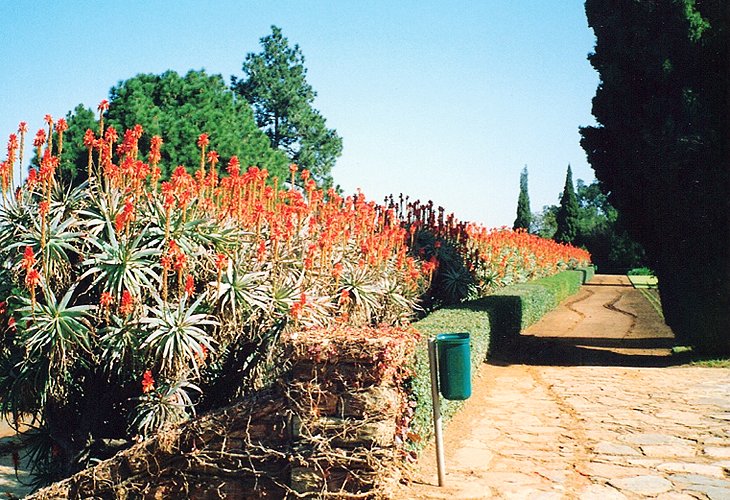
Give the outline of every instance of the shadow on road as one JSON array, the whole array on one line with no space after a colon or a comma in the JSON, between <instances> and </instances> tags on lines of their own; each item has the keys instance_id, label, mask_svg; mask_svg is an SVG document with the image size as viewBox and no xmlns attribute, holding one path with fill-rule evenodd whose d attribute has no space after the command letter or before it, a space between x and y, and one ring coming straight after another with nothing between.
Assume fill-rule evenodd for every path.
<instances>
[{"instance_id":1,"label":"shadow on road","mask_svg":"<svg viewBox=\"0 0 730 500\"><path fill-rule=\"evenodd\" d=\"M684 357L670 354L674 339L662 338L632 339L561 337L537 337L529 335L521 335L508 346L504 346L490 356L488 362L495 365L519 364L549 366L615 366L638 367L664 367L683 364L687 361Z\"/></svg>"},{"instance_id":2,"label":"shadow on road","mask_svg":"<svg viewBox=\"0 0 730 500\"><path fill-rule=\"evenodd\" d=\"M525 317L534 307L523 309L521 298L516 296L494 296L485 301L492 313L490 320L492 333L489 362L496 365L517 364L563 366L607 366L662 367L683 364L689 360L688 356L671 354L675 344L673 335L649 300L625 280L607 276L598 276L596 280L536 322L537 318Z\"/></svg>"}]
</instances>

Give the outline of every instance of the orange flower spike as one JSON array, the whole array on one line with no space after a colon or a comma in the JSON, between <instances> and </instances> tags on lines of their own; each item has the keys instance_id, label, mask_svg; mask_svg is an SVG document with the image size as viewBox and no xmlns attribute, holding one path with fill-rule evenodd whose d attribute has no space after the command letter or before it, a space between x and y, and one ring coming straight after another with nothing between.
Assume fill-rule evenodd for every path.
<instances>
[{"instance_id":1,"label":"orange flower spike","mask_svg":"<svg viewBox=\"0 0 730 500\"><path fill-rule=\"evenodd\" d=\"M32 247L28 245L25 249L22 261L22 266L24 270L29 271L33 266L36 262L35 255Z\"/></svg>"},{"instance_id":2,"label":"orange flower spike","mask_svg":"<svg viewBox=\"0 0 730 500\"><path fill-rule=\"evenodd\" d=\"M109 102L106 100L102 100L97 107L97 111L99 112L99 136L103 138L104 132L104 114L109 108Z\"/></svg>"},{"instance_id":3,"label":"orange flower spike","mask_svg":"<svg viewBox=\"0 0 730 500\"><path fill-rule=\"evenodd\" d=\"M44 120L48 126L48 132L46 137L47 141L47 150L52 151L53 134L54 124L54 120L50 114L46 114L44 117Z\"/></svg>"},{"instance_id":4,"label":"orange flower spike","mask_svg":"<svg viewBox=\"0 0 730 500\"><path fill-rule=\"evenodd\" d=\"M143 375L141 384L143 393L146 394L155 390L155 381L152 374L151 370L146 370Z\"/></svg>"},{"instance_id":5,"label":"orange flower spike","mask_svg":"<svg viewBox=\"0 0 730 500\"><path fill-rule=\"evenodd\" d=\"M27 273L25 280L25 284L27 289L32 291L37 287L41 280L40 273L35 269L30 268Z\"/></svg>"},{"instance_id":6,"label":"orange flower spike","mask_svg":"<svg viewBox=\"0 0 730 500\"><path fill-rule=\"evenodd\" d=\"M121 299L119 309L120 314L125 315L125 316L130 314L134 311L135 300L131 293L127 290L124 290Z\"/></svg>"},{"instance_id":7,"label":"orange flower spike","mask_svg":"<svg viewBox=\"0 0 730 500\"><path fill-rule=\"evenodd\" d=\"M46 133L44 129L39 129L36 134L33 144L37 151L37 156L42 158L42 148L46 141Z\"/></svg>"},{"instance_id":8,"label":"orange flower spike","mask_svg":"<svg viewBox=\"0 0 730 500\"><path fill-rule=\"evenodd\" d=\"M208 162L211 166L214 170L216 166L219 162L219 155L216 151L212 150L207 154L207 160Z\"/></svg>"},{"instance_id":9,"label":"orange flower spike","mask_svg":"<svg viewBox=\"0 0 730 500\"><path fill-rule=\"evenodd\" d=\"M238 177L240 174L240 162L237 156L232 156L229 161L227 166L227 170L228 174L232 177Z\"/></svg>"},{"instance_id":10,"label":"orange flower spike","mask_svg":"<svg viewBox=\"0 0 730 500\"><path fill-rule=\"evenodd\" d=\"M153 169L158 165L161 160L161 148L163 143L163 139L158 135L156 135L151 138L150 145L150 151L148 157L148 161Z\"/></svg>"},{"instance_id":11,"label":"orange flower spike","mask_svg":"<svg viewBox=\"0 0 730 500\"><path fill-rule=\"evenodd\" d=\"M340 295L338 299L338 305L343 306L347 306L351 301L350 291L344 289L340 291Z\"/></svg>"},{"instance_id":12,"label":"orange flower spike","mask_svg":"<svg viewBox=\"0 0 730 500\"><path fill-rule=\"evenodd\" d=\"M27 132L27 126L26 122L20 122L18 128L18 132L20 135L19 158L19 179L22 179L22 166L24 153L25 141L25 136Z\"/></svg>"},{"instance_id":13,"label":"orange flower spike","mask_svg":"<svg viewBox=\"0 0 730 500\"><path fill-rule=\"evenodd\" d=\"M39 201L38 207L39 213L43 219L48 213L49 211L49 202L45 200L40 202Z\"/></svg>"},{"instance_id":14,"label":"orange flower spike","mask_svg":"<svg viewBox=\"0 0 730 500\"><path fill-rule=\"evenodd\" d=\"M56 129L58 136L58 155L60 156L63 151L63 136L65 131L68 130L68 126L67 121L63 118L58 120L56 125Z\"/></svg>"},{"instance_id":15,"label":"orange flower spike","mask_svg":"<svg viewBox=\"0 0 730 500\"><path fill-rule=\"evenodd\" d=\"M263 240L261 240L258 247L257 252L257 260L260 262L264 262L266 259L267 253L266 242Z\"/></svg>"},{"instance_id":16,"label":"orange flower spike","mask_svg":"<svg viewBox=\"0 0 730 500\"><path fill-rule=\"evenodd\" d=\"M194 294L195 289L195 285L193 276L189 274L185 276L185 284L184 289L186 294L190 297Z\"/></svg>"},{"instance_id":17,"label":"orange flower spike","mask_svg":"<svg viewBox=\"0 0 730 500\"><path fill-rule=\"evenodd\" d=\"M291 164L289 167L290 174L291 178L291 186L293 187L295 183L295 176L298 169L298 166L295 164Z\"/></svg>"},{"instance_id":18,"label":"orange flower spike","mask_svg":"<svg viewBox=\"0 0 730 500\"><path fill-rule=\"evenodd\" d=\"M205 171L206 149L209 144L209 136L206 132L199 135L197 142L197 146L201 149L200 170Z\"/></svg>"},{"instance_id":19,"label":"orange flower spike","mask_svg":"<svg viewBox=\"0 0 730 500\"><path fill-rule=\"evenodd\" d=\"M111 293L109 292L103 292L100 297L100 304L103 309L108 310L111 305L113 302L113 297Z\"/></svg>"}]
</instances>

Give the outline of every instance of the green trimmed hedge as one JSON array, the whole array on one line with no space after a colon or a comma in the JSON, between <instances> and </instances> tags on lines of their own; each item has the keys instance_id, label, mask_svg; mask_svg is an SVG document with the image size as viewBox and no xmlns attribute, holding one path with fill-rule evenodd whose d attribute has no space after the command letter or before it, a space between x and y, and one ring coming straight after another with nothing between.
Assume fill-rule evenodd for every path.
<instances>
[{"instance_id":1,"label":"green trimmed hedge","mask_svg":"<svg viewBox=\"0 0 730 500\"><path fill-rule=\"evenodd\" d=\"M592 264L588 266L575 269L583 274L583 284L587 283L588 282L594 277L595 273L595 268Z\"/></svg>"},{"instance_id":2,"label":"green trimmed hedge","mask_svg":"<svg viewBox=\"0 0 730 500\"><path fill-rule=\"evenodd\" d=\"M428 338L440 333L470 332L472 376L477 373L489 353L509 348L522 330L534 323L568 297L580 290L584 274L580 271L566 271L553 276L518 285L508 286L485 298L437 310L412 325L424 336L417 347L412 368L414 374L410 388L415 407L411 430L421 440L411 442L414 449L420 449L432 435L433 430L429 364L428 355ZM464 402L442 400L442 414L444 421L448 421L462 406Z\"/></svg>"}]
</instances>

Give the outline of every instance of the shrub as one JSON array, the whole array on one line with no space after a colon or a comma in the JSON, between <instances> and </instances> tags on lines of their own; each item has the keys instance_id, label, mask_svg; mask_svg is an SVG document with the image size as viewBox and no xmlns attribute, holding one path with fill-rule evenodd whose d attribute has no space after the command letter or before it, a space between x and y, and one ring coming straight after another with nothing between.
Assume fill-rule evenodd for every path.
<instances>
[{"instance_id":1,"label":"shrub","mask_svg":"<svg viewBox=\"0 0 730 500\"><path fill-rule=\"evenodd\" d=\"M636 268L630 269L627 273L627 275L632 276L632 275L643 276L652 276L657 274L651 269L647 267L638 267L640 268Z\"/></svg>"},{"instance_id":2,"label":"shrub","mask_svg":"<svg viewBox=\"0 0 730 500\"><path fill-rule=\"evenodd\" d=\"M0 282L4 333L0 341L0 399L3 413L16 420L21 414L34 415L37 430L34 468L42 482L60 478L113 451L103 444L116 439L144 438L167 424L180 422L199 412L227 404L231 399L273 379L280 364L274 356L281 331L346 323L352 326L407 323L429 279L419 262L408 254L405 231L392 212L365 200L363 195L344 198L332 190L320 191L305 170L292 166L288 187L254 166L244 172L235 156L228 160L227 175L218 177L219 158L205 134L199 137L200 166L193 175L179 165L168 180L160 180L160 137L152 137L150 154L144 159L139 149L141 126L125 132L120 142L116 131L100 122L98 132L86 131L89 182L73 188L62 185L56 178L64 126L48 117L48 132L39 131L35 143L40 168L31 170L25 184L14 194L9 181L15 168L14 152L1 167L4 203L0 209Z\"/></svg>"},{"instance_id":3,"label":"shrub","mask_svg":"<svg viewBox=\"0 0 730 500\"><path fill-rule=\"evenodd\" d=\"M15 190L12 178L27 128L23 124L9 142L7 160L0 165L3 201L0 211L0 318L6 333L0 339L0 401L3 415L15 421L23 414L35 417L33 468L41 482L58 479L116 451L119 440L143 439L167 424L176 424L200 412L214 409L273 380L282 366L277 341L284 330L305 331L339 325L352 327L407 324L425 293L427 307L477 298L506 285L548 275L588 261L586 252L518 231L491 230L435 215L432 205L379 206L359 194L343 198L334 189L320 190L309 173L292 164L288 180L271 179L264 168L242 168L236 156L229 158L223 175L221 159L205 133L196 140L201 162L192 175L183 165L171 169L170 179L162 179L160 136L141 142L143 131L139 124L121 135L103 122L108 103L100 103L98 130L87 130L83 142L87 152L87 183L73 187L63 185L56 175L62 155L65 121L46 116L48 128L37 132L34 144L38 167L31 169L24 185ZM445 310L423 324L450 329L484 331L487 302L459 305L455 310L470 321L462 325ZM488 332L473 354L483 360L488 344ZM520 312L540 309L527 303L545 301L528 295ZM140 150L140 143L151 144L146 158Z\"/></svg>"}]
</instances>

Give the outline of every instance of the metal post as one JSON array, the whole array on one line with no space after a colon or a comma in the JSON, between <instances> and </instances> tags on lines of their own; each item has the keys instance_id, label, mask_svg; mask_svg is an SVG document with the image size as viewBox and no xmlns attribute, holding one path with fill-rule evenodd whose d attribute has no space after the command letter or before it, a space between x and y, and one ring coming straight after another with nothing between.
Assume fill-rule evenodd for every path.
<instances>
[{"instance_id":1,"label":"metal post","mask_svg":"<svg viewBox=\"0 0 730 500\"><path fill-rule=\"evenodd\" d=\"M438 475L438 483L440 487L445 486L445 470L443 448L442 425L438 379L438 364L436 348L436 340L433 336L428 342L431 383L434 428L435 434L437 463Z\"/></svg>"}]
</instances>

